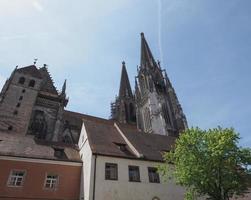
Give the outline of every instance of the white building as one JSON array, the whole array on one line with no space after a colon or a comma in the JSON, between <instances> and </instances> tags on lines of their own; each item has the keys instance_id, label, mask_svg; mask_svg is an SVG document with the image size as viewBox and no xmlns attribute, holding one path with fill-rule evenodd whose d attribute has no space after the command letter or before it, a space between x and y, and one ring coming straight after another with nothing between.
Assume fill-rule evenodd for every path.
<instances>
[{"instance_id":1,"label":"white building","mask_svg":"<svg viewBox=\"0 0 251 200\"><path fill-rule=\"evenodd\" d=\"M162 153L169 151L176 138L168 136L148 134L138 131L134 126L119 124L111 120L107 120L88 116L84 116L82 129L79 142L80 154L83 161L83 165L81 189L81 199L88 200L176 200L184 200L184 189L170 181L165 182L159 175L156 167L162 163Z\"/></svg>"}]
</instances>

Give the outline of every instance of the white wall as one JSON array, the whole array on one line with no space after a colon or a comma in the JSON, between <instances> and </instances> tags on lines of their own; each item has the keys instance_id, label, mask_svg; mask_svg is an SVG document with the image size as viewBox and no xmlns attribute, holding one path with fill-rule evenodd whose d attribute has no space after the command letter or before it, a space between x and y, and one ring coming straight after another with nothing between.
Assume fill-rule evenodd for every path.
<instances>
[{"instance_id":1,"label":"white wall","mask_svg":"<svg viewBox=\"0 0 251 200\"><path fill-rule=\"evenodd\" d=\"M93 198L93 184L94 170L93 165L94 167L94 157L92 154L92 152L89 143L87 139L86 130L83 122L81 133L79 139L79 141L80 155L83 162L82 172L80 194L80 199L83 200L92 200Z\"/></svg>"},{"instance_id":2,"label":"white wall","mask_svg":"<svg viewBox=\"0 0 251 200\"><path fill-rule=\"evenodd\" d=\"M148 167L156 167L159 163L147 161L134 160L119 158L101 156L97 156L96 177L96 185L95 200L151 200L155 197L157 197L161 200L184 200L184 189L174 184L170 181L166 182L161 181L161 183L150 183L148 176ZM118 164L118 180L105 180L105 164L106 162ZM141 182L129 182L128 169L128 165L132 165L139 166L140 170L140 178Z\"/></svg>"}]
</instances>

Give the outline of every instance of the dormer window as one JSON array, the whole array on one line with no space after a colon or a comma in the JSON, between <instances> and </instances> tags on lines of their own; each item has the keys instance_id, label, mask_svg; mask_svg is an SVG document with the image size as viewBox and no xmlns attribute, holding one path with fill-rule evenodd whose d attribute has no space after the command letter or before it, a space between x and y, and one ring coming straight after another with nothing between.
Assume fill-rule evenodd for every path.
<instances>
[{"instance_id":1,"label":"dormer window","mask_svg":"<svg viewBox=\"0 0 251 200\"><path fill-rule=\"evenodd\" d=\"M114 142L114 143L119 149L119 150L128 155L131 155L131 153L128 149L126 144L122 143L120 143Z\"/></svg>"},{"instance_id":2,"label":"dormer window","mask_svg":"<svg viewBox=\"0 0 251 200\"><path fill-rule=\"evenodd\" d=\"M35 85L35 80L30 80L29 85L29 87L34 87Z\"/></svg>"},{"instance_id":3,"label":"dormer window","mask_svg":"<svg viewBox=\"0 0 251 200\"><path fill-rule=\"evenodd\" d=\"M19 83L20 84L24 84L25 82L25 78L24 77L20 77L19 80L18 84Z\"/></svg>"}]
</instances>

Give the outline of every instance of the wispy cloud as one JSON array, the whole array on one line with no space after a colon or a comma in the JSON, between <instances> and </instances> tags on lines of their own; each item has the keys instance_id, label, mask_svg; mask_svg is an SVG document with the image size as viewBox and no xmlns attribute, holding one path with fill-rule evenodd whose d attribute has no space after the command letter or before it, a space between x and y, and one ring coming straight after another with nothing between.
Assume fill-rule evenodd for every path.
<instances>
[{"instance_id":1,"label":"wispy cloud","mask_svg":"<svg viewBox=\"0 0 251 200\"><path fill-rule=\"evenodd\" d=\"M45 11L44 10L44 8L39 1L36 0L32 2L33 7L38 11L41 12Z\"/></svg>"}]
</instances>

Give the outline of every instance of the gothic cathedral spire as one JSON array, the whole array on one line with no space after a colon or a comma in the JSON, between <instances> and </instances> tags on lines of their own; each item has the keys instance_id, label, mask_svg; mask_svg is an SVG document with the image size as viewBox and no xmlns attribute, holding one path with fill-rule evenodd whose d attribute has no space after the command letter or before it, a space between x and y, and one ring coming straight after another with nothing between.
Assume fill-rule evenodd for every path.
<instances>
[{"instance_id":1,"label":"gothic cathedral spire","mask_svg":"<svg viewBox=\"0 0 251 200\"><path fill-rule=\"evenodd\" d=\"M161 70L160 64L155 61L150 49L145 38L143 33L141 33L141 56L140 65L136 79L135 90L136 109L137 123L138 128L146 132L156 134L176 136L186 128L187 128L187 124L185 116L179 103L178 99L174 90L166 74L165 70Z\"/></svg>"},{"instance_id":2,"label":"gothic cathedral spire","mask_svg":"<svg viewBox=\"0 0 251 200\"><path fill-rule=\"evenodd\" d=\"M136 123L135 110L135 103L134 96L132 92L128 76L124 60L122 63L122 68L120 84L119 95L111 105L111 118L120 122L121 123L128 123L132 124Z\"/></svg>"}]
</instances>

